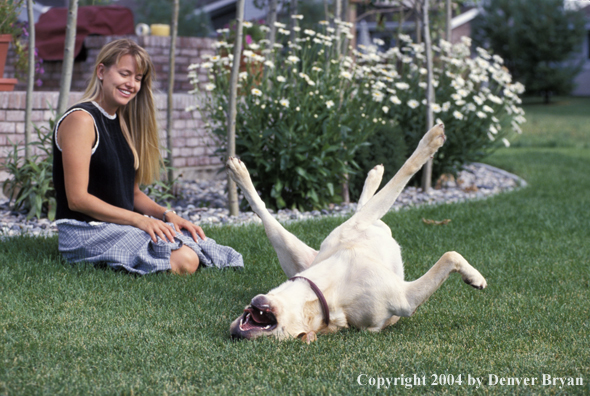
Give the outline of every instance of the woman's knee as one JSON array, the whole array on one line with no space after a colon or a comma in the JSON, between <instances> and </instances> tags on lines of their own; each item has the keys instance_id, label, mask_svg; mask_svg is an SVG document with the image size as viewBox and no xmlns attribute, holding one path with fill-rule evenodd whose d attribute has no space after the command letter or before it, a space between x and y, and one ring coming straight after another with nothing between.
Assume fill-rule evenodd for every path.
<instances>
[{"instance_id":1,"label":"woman's knee","mask_svg":"<svg viewBox=\"0 0 590 396\"><path fill-rule=\"evenodd\" d=\"M190 274L194 273L198 269L200 262L197 254L193 250L186 246L184 246L179 249L172 252L170 260L171 266L171 272L179 274Z\"/></svg>"}]
</instances>

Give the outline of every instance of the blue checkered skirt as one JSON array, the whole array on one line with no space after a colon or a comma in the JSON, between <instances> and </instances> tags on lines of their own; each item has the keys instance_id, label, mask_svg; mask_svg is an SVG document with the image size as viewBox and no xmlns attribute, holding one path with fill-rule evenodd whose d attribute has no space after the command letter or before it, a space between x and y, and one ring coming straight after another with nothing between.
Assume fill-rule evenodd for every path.
<instances>
[{"instance_id":1,"label":"blue checkered skirt","mask_svg":"<svg viewBox=\"0 0 590 396\"><path fill-rule=\"evenodd\" d=\"M185 245L194 250L199 257L201 266L222 268L233 267L243 267L243 259L240 253L229 247L217 244L213 239L209 238L195 242L190 234L186 231L176 234L174 242L165 241L159 238L155 244L148 233L136 227L103 222L85 222L68 219L64 219L56 221L59 237L59 251L71 263L83 262L96 263L105 263L115 269L124 269L130 272L142 275L171 269L170 260L171 252L180 248Z\"/></svg>"}]
</instances>

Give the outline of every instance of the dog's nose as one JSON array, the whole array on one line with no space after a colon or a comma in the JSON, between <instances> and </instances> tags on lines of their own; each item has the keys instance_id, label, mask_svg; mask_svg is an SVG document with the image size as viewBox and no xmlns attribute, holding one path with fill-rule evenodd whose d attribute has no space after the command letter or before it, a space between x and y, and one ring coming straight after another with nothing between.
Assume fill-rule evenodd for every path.
<instances>
[{"instance_id":1,"label":"dog's nose","mask_svg":"<svg viewBox=\"0 0 590 396\"><path fill-rule=\"evenodd\" d=\"M256 295L251 301L251 305L257 308L266 310L270 309L270 302L268 298L264 295Z\"/></svg>"}]
</instances>

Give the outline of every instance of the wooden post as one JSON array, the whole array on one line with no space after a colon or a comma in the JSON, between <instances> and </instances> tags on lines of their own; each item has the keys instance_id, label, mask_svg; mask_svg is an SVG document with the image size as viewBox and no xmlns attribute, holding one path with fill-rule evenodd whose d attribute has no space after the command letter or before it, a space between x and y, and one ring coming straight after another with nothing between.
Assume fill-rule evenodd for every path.
<instances>
[{"instance_id":1,"label":"wooden post","mask_svg":"<svg viewBox=\"0 0 590 396\"><path fill-rule=\"evenodd\" d=\"M70 0L69 2L64 53L62 68L62 72L60 84L60 90L57 109L57 115L58 117L66 111L69 99L69 95L71 86L73 64L77 22L78 4L78 0Z\"/></svg>"},{"instance_id":2,"label":"wooden post","mask_svg":"<svg viewBox=\"0 0 590 396\"><path fill-rule=\"evenodd\" d=\"M452 15L451 0L445 0L446 2L445 22L446 26L446 32L445 36L446 40L450 43L452 38L452 25L451 27Z\"/></svg>"},{"instance_id":3,"label":"wooden post","mask_svg":"<svg viewBox=\"0 0 590 396\"><path fill-rule=\"evenodd\" d=\"M173 111L173 96L175 73L175 53L177 37L179 5L179 0L174 0L171 21L171 37L169 57L168 93L167 96L167 149L167 167L168 165L167 176L168 182L170 183L174 180L173 167L172 169L173 161L173 139L172 135L173 125L172 115Z\"/></svg>"},{"instance_id":4,"label":"wooden post","mask_svg":"<svg viewBox=\"0 0 590 396\"><path fill-rule=\"evenodd\" d=\"M434 125L432 105L434 101L433 78L433 71L432 50L429 23L429 0L424 0L423 13L424 42L425 46L425 53L427 65L427 84L426 95L427 105L426 124L427 130L431 129ZM429 159L423 168L422 181L422 190L425 192L430 192L432 181L432 159Z\"/></svg>"},{"instance_id":5,"label":"wooden post","mask_svg":"<svg viewBox=\"0 0 590 396\"><path fill-rule=\"evenodd\" d=\"M26 98L25 119L25 158L26 160L30 158L30 149L29 145L31 141L32 123L31 119L32 111L32 100L34 83L35 67L35 27L33 11L33 0L27 0L27 9L29 25L29 34L28 45L29 49L28 54L28 72Z\"/></svg>"},{"instance_id":6,"label":"wooden post","mask_svg":"<svg viewBox=\"0 0 590 396\"><path fill-rule=\"evenodd\" d=\"M236 7L236 36L234 46L233 60L230 78L230 84L228 118L227 126L228 136L228 145L227 154L228 158L236 155L235 135L237 106L237 89L242 46L243 28L244 0L238 0ZM237 216L239 212L237 188L235 183L228 174L227 180L228 192L228 208L231 216Z\"/></svg>"}]
</instances>

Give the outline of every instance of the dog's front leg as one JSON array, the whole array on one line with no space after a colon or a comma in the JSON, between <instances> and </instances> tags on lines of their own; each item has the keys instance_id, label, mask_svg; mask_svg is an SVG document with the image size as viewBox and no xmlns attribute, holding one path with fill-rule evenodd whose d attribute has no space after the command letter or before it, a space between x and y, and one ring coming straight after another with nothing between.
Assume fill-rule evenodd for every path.
<instances>
[{"instance_id":1,"label":"dog's front leg","mask_svg":"<svg viewBox=\"0 0 590 396\"><path fill-rule=\"evenodd\" d=\"M487 285L485 278L458 253L454 252L446 252L429 271L417 280L410 282L405 282L405 298L407 305L401 314L403 316L408 316L414 313L418 307L426 301L440 286L448 277L451 273L456 272L460 273L464 282L477 289L484 289Z\"/></svg>"},{"instance_id":2,"label":"dog's front leg","mask_svg":"<svg viewBox=\"0 0 590 396\"><path fill-rule=\"evenodd\" d=\"M248 171L244 163L240 160L236 158L230 158L227 162L227 169L229 174L240 188L252 209L262 220L267 235L278 256L281 267L288 278L308 268L318 254L318 252L308 246L288 231L272 216L259 196L252 182Z\"/></svg>"}]
</instances>

